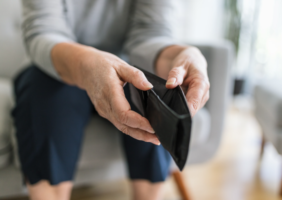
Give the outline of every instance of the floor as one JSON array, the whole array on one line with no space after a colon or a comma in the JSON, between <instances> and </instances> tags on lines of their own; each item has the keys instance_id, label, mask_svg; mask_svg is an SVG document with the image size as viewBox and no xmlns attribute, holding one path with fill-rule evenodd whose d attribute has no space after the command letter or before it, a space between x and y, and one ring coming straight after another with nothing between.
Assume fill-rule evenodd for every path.
<instances>
[{"instance_id":1,"label":"floor","mask_svg":"<svg viewBox=\"0 0 282 200\"><path fill-rule=\"evenodd\" d=\"M282 169L282 159L271 145L266 144L265 152L261 160L259 158L260 142L261 140L260 129L252 114L252 104L251 100L247 98L237 97L233 102L228 112L225 129L221 144L217 153L213 159L206 163L198 165L188 166L183 173L185 177L191 200L282 200L278 195ZM72 200L130 200L130 190L127 179L114 182L84 187L75 189L72 195ZM179 193L172 178L169 178L165 184L164 200L180 200ZM9 200L27 200L28 198L24 197Z\"/></svg>"}]
</instances>

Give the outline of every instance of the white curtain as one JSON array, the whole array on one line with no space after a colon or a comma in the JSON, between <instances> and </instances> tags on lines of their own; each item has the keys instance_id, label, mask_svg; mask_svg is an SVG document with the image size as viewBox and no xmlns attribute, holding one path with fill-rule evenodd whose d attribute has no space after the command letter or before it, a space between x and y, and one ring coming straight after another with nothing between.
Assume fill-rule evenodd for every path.
<instances>
[{"instance_id":1,"label":"white curtain","mask_svg":"<svg viewBox=\"0 0 282 200\"><path fill-rule=\"evenodd\" d=\"M278 79L282 80L282 0L250 0L246 1L242 0L242 24L239 49L237 61L236 76L243 76L246 80L245 92L251 94L253 89L254 85L264 82L274 81Z\"/></svg>"},{"instance_id":2,"label":"white curtain","mask_svg":"<svg viewBox=\"0 0 282 200\"><path fill-rule=\"evenodd\" d=\"M258 20L257 37L254 49L254 60L251 72L254 76L254 81L259 81L263 79L282 79L282 0L261 0L260 11Z\"/></svg>"}]
</instances>

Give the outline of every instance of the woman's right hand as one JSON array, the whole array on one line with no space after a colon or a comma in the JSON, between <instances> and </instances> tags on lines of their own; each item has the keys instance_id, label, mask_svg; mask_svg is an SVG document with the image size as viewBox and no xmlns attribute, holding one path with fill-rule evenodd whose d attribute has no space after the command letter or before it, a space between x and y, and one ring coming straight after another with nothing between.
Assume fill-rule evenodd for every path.
<instances>
[{"instance_id":1,"label":"woman's right hand","mask_svg":"<svg viewBox=\"0 0 282 200\"><path fill-rule=\"evenodd\" d=\"M74 43L58 43L52 50L51 55L53 63L62 80L69 84L78 86L86 91L99 115L107 119L115 125L119 130L133 138L158 145L160 144L148 120L137 113L131 110L130 106L125 97L123 86L128 82L133 84L137 88L145 91L151 89L153 86L148 81L143 73L136 68L131 66L116 56L112 54L98 50L94 48Z\"/></svg>"}]
</instances>

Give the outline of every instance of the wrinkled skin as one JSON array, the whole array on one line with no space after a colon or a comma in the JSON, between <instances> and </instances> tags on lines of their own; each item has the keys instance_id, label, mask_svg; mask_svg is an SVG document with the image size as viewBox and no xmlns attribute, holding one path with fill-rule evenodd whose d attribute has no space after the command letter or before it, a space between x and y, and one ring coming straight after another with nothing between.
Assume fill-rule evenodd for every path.
<instances>
[{"instance_id":1,"label":"wrinkled skin","mask_svg":"<svg viewBox=\"0 0 282 200\"><path fill-rule=\"evenodd\" d=\"M98 50L94 48L74 43L60 43L55 46L52 51L52 59L56 69L59 74L64 81L69 84L75 85L85 90L89 96L99 115L107 119L111 122L122 132L136 139L159 145L160 143L156 136L154 135L154 131L146 118L131 110L130 106L125 97L123 87L127 82L131 83L136 87L142 90L148 90L153 87L148 81L142 72L112 54ZM173 45L166 48L161 52L156 61L156 74L165 79L168 79L166 87L171 88L181 85L184 90L192 116L205 104L209 97L209 82L207 74L207 65L204 58L198 49L194 47Z\"/></svg>"},{"instance_id":2,"label":"wrinkled skin","mask_svg":"<svg viewBox=\"0 0 282 200\"><path fill-rule=\"evenodd\" d=\"M160 56L157 62L156 71L158 75L167 80L166 87L169 88L173 88L180 85L185 93L189 108L192 116L194 116L199 109L203 107L209 98L209 93L210 85L207 73L207 64L205 58L197 48L189 46L176 46L176 45L164 50Z\"/></svg>"}]
</instances>

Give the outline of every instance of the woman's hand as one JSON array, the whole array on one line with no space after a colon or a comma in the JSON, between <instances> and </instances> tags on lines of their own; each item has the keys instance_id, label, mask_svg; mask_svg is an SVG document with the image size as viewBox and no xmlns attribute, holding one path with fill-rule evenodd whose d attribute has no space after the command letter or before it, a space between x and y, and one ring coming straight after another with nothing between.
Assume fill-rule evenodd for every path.
<instances>
[{"instance_id":1,"label":"woman's hand","mask_svg":"<svg viewBox=\"0 0 282 200\"><path fill-rule=\"evenodd\" d=\"M127 81L136 87L141 90L150 90L153 86L148 81L141 71L129 65L125 62L114 55L106 52L100 51L94 48L74 43L59 43L53 48L51 54L54 65L57 71L65 82L69 84L75 85L83 89L87 92L99 115L109 120L122 132L136 139L159 145L160 143L156 136L153 134L154 132L148 120L137 113L131 110L130 106L125 97L123 87Z\"/></svg>"},{"instance_id":2,"label":"woman's hand","mask_svg":"<svg viewBox=\"0 0 282 200\"><path fill-rule=\"evenodd\" d=\"M174 88L178 85L182 86L183 91L184 90L190 111L193 117L199 109L203 107L209 98L209 91L210 85L207 73L207 64L205 58L197 48L190 46L182 46L174 45L166 48L161 52L157 60L156 65L156 73L163 78L167 79L166 88Z\"/></svg>"}]
</instances>

